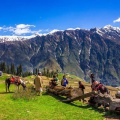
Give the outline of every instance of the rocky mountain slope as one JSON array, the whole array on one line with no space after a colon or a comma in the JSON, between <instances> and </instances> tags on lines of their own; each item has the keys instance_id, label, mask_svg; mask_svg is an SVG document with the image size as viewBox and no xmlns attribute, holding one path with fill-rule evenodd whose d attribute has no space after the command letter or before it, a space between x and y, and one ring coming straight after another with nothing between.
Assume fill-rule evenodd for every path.
<instances>
[{"instance_id":1,"label":"rocky mountain slope","mask_svg":"<svg viewBox=\"0 0 120 120\"><path fill-rule=\"evenodd\" d=\"M48 34L44 36L37 36L26 40L1 42L0 45L0 61L4 61L8 63L9 64L14 63L15 65L22 64L25 71L26 70L31 71L35 68L43 69L44 67L49 68L52 70L60 70L58 71L74 74L88 81L90 81L89 76L92 71L95 74L96 80L100 80L105 84L116 86L120 85L120 28L116 27L109 26L105 26L105 27L100 29L96 28L88 30L82 29L59 31L58 31L51 34Z\"/></svg>"}]
</instances>

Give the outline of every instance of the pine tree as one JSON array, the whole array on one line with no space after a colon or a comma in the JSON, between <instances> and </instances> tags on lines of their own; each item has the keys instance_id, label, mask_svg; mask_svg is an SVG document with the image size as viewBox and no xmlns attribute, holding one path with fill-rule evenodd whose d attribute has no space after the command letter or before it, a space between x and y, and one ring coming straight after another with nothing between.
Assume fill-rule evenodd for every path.
<instances>
[{"instance_id":1,"label":"pine tree","mask_svg":"<svg viewBox=\"0 0 120 120\"><path fill-rule=\"evenodd\" d=\"M46 76L49 77L50 75L49 69L47 69L47 71Z\"/></svg>"},{"instance_id":2,"label":"pine tree","mask_svg":"<svg viewBox=\"0 0 120 120\"><path fill-rule=\"evenodd\" d=\"M4 72L6 72L6 63L5 62L1 62L0 65L0 70Z\"/></svg>"},{"instance_id":3,"label":"pine tree","mask_svg":"<svg viewBox=\"0 0 120 120\"><path fill-rule=\"evenodd\" d=\"M16 74L20 76L22 75L22 70L23 72L22 67L22 65L20 64L17 68L17 73Z\"/></svg>"},{"instance_id":4,"label":"pine tree","mask_svg":"<svg viewBox=\"0 0 120 120\"><path fill-rule=\"evenodd\" d=\"M53 71L51 71L50 76L50 77L54 77L53 76L55 72Z\"/></svg>"},{"instance_id":5,"label":"pine tree","mask_svg":"<svg viewBox=\"0 0 120 120\"><path fill-rule=\"evenodd\" d=\"M19 74L22 75L23 70L22 69L22 65L20 63L19 68Z\"/></svg>"},{"instance_id":6,"label":"pine tree","mask_svg":"<svg viewBox=\"0 0 120 120\"><path fill-rule=\"evenodd\" d=\"M46 69L44 67L43 71L43 75L46 76Z\"/></svg>"},{"instance_id":7,"label":"pine tree","mask_svg":"<svg viewBox=\"0 0 120 120\"><path fill-rule=\"evenodd\" d=\"M10 68L8 64L7 67L6 71L9 75L10 71Z\"/></svg>"},{"instance_id":8,"label":"pine tree","mask_svg":"<svg viewBox=\"0 0 120 120\"><path fill-rule=\"evenodd\" d=\"M13 63L11 63L11 69L10 67L11 73L11 74L15 74L16 72L15 67Z\"/></svg>"},{"instance_id":9,"label":"pine tree","mask_svg":"<svg viewBox=\"0 0 120 120\"><path fill-rule=\"evenodd\" d=\"M37 76L38 73L38 69L36 67L36 71L35 72Z\"/></svg>"}]
</instances>

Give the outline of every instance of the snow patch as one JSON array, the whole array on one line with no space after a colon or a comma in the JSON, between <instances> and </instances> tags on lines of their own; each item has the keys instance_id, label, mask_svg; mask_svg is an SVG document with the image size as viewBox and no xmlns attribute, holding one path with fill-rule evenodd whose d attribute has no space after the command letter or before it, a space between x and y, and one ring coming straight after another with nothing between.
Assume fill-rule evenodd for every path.
<instances>
[{"instance_id":1,"label":"snow patch","mask_svg":"<svg viewBox=\"0 0 120 120\"><path fill-rule=\"evenodd\" d=\"M81 50L79 50L78 54L80 55L81 54Z\"/></svg>"},{"instance_id":2,"label":"snow patch","mask_svg":"<svg viewBox=\"0 0 120 120\"><path fill-rule=\"evenodd\" d=\"M0 42L13 41L21 41L30 39L36 37L34 36L0 36Z\"/></svg>"},{"instance_id":3,"label":"snow patch","mask_svg":"<svg viewBox=\"0 0 120 120\"><path fill-rule=\"evenodd\" d=\"M55 29L51 31L47 34L52 34L59 31L64 31L62 30Z\"/></svg>"},{"instance_id":4,"label":"snow patch","mask_svg":"<svg viewBox=\"0 0 120 120\"><path fill-rule=\"evenodd\" d=\"M76 28L69 28L66 30L80 30L80 28L78 27Z\"/></svg>"},{"instance_id":5,"label":"snow patch","mask_svg":"<svg viewBox=\"0 0 120 120\"><path fill-rule=\"evenodd\" d=\"M103 27L104 29L109 31L114 30L118 32L120 32L120 28L118 27L114 27L110 25L107 25Z\"/></svg>"}]
</instances>

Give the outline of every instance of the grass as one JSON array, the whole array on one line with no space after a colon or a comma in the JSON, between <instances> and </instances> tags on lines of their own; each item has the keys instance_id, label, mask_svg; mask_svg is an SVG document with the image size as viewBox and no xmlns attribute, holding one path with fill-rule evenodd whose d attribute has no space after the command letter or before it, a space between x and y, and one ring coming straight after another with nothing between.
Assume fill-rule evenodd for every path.
<instances>
[{"instance_id":1,"label":"grass","mask_svg":"<svg viewBox=\"0 0 120 120\"><path fill-rule=\"evenodd\" d=\"M75 79L79 81L80 80L84 81L82 79L74 75L68 74L66 75L68 79ZM58 79L61 80L62 79L64 74L63 73L59 73L58 75Z\"/></svg>"},{"instance_id":2,"label":"grass","mask_svg":"<svg viewBox=\"0 0 120 120\"><path fill-rule=\"evenodd\" d=\"M0 81L2 81L9 77L10 77L10 75L5 73L4 72L2 76L0 76Z\"/></svg>"},{"instance_id":3,"label":"grass","mask_svg":"<svg viewBox=\"0 0 120 120\"><path fill-rule=\"evenodd\" d=\"M16 91L16 87L13 85L11 85L10 90L16 93L5 93L5 87L3 82L1 83L0 84L0 103L1 101L0 108L0 120L103 120L105 115L110 113L107 113L102 110L104 109L101 109L99 110L92 107L79 101L76 101L72 103L68 104L60 102L60 99L64 99L62 97L58 96L52 96L45 93L41 96L34 96L35 99L24 99L24 97L17 97L17 99L13 97L17 92ZM0 76L0 81L3 81L3 78L5 78L8 76L5 73L3 77L2 80ZM33 77L29 77L25 79L33 79ZM18 96L21 95L21 93L18 93ZM22 95L24 96L23 92ZM25 94L27 94L26 92Z\"/></svg>"},{"instance_id":4,"label":"grass","mask_svg":"<svg viewBox=\"0 0 120 120\"><path fill-rule=\"evenodd\" d=\"M28 101L21 99L19 99L15 100L11 98L11 94L9 94L3 97L2 95L2 104L0 104L0 111L2 111L0 114L0 119L3 120L39 120L91 120L90 115L95 120L102 120L103 118L103 114L101 114L90 107L86 106L79 102L75 103L72 105L63 103L58 101L59 100L53 97L48 95L44 95L40 97L36 96L38 97L34 100Z\"/></svg>"}]
</instances>

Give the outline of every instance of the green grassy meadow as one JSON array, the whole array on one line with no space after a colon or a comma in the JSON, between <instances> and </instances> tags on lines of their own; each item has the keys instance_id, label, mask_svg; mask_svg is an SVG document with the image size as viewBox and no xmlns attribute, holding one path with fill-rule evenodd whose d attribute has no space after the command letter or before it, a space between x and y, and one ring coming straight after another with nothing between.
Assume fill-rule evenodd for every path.
<instances>
[{"instance_id":1,"label":"green grassy meadow","mask_svg":"<svg viewBox=\"0 0 120 120\"><path fill-rule=\"evenodd\" d=\"M13 96L15 95L17 90L15 85L11 85L10 89L11 91L11 93L5 93L4 77L5 78L9 76L5 74L1 77L0 75L0 120L104 120L104 116L107 114L109 114L102 109L99 109L99 110L92 107L79 101L76 101L72 103L68 104L61 102L60 99L64 99L63 97L57 96L48 95L47 93L43 93L43 95L41 96L34 96L33 99L29 99L29 100L21 98L16 99L15 100ZM28 77L30 79L34 77ZM20 90L23 92L26 92L24 91Z\"/></svg>"}]
</instances>

